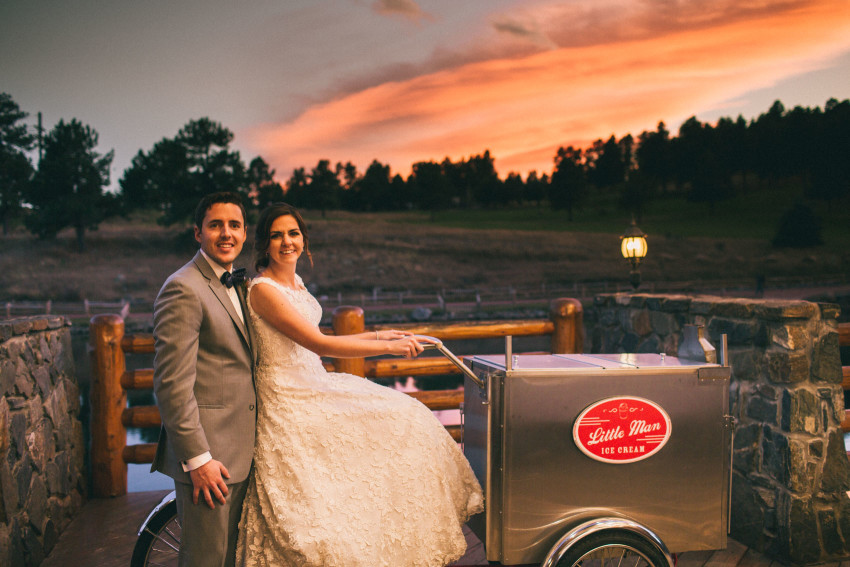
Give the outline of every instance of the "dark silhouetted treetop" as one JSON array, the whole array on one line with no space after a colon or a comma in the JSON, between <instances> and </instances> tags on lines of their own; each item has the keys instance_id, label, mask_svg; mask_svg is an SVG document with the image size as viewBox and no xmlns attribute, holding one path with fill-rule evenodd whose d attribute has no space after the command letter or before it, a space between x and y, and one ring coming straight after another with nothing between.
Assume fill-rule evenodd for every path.
<instances>
[{"instance_id":1,"label":"dark silhouetted treetop","mask_svg":"<svg viewBox=\"0 0 850 567\"><path fill-rule=\"evenodd\" d=\"M154 208L163 212L157 222L166 226L190 221L197 202L206 194L221 191L231 191L243 194L248 202L248 191L245 166L238 152L229 149L234 134L219 123L204 117L187 123L173 139L165 138L159 142L146 154L140 151L120 181L122 201L126 210L138 208Z\"/></svg>"},{"instance_id":2,"label":"dark silhouetted treetop","mask_svg":"<svg viewBox=\"0 0 850 567\"><path fill-rule=\"evenodd\" d=\"M104 189L109 183L109 170L113 157L113 151L101 155L96 150L99 136L95 130L74 119L67 123L62 120L49 132L44 143L44 154L34 179L26 196L33 209L26 219L27 227L41 238L53 238L62 228L71 227L75 230L79 250L83 252L85 245L84 236L86 230L96 230L102 221L119 211L114 195L105 193Z\"/></svg>"},{"instance_id":3,"label":"dark silhouetted treetop","mask_svg":"<svg viewBox=\"0 0 850 567\"><path fill-rule=\"evenodd\" d=\"M2 222L4 235L8 234L12 220L21 215L24 195L33 173L33 167L25 152L33 147L34 138L29 132L25 124L20 123L29 115L20 109L9 94L0 92L0 218Z\"/></svg>"},{"instance_id":4,"label":"dark silhouetted treetop","mask_svg":"<svg viewBox=\"0 0 850 567\"><path fill-rule=\"evenodd\" d=\"M262 158L258 156L251 161L246 172L246 186L248 190L248 194L254 206L261 210L265 208L272 203L282 201L284 197L283 187L274 179L275 172Z\"/></svg>"},{"instance_id":5,"label":"dark silhouetted treetop","mask_svg":"<svg viewBox=\"0 0 850 567\"><path fill-rule=\"evenodd\" d=\"M559 148L555 160L555 167L550 181L548 195L550 204L554 209L567 210L568 220L573 220L574 211L580 208L588 196L588 187L585 158L581 149L570 146L566 148Z\"/></svg>"}]
</instances>

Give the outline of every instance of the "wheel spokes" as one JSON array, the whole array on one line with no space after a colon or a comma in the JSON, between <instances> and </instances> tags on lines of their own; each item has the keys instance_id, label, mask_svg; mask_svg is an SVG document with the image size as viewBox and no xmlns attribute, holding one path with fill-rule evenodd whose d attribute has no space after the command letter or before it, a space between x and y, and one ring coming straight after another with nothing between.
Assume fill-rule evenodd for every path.
<instances>
[{"instance_id":1,"label":"wheel spokes","mask_svg":"<svg viewBox=\"0 0 850 567\"><path fill-rule=\"evenodd\" d=\"M176 519L166 524L159 532L155 532L148 530L154 539L151 545L147 560L146 565L150 567L176 567L181 539L181 527L179 523Z\"/></svg>"}]
</instances>

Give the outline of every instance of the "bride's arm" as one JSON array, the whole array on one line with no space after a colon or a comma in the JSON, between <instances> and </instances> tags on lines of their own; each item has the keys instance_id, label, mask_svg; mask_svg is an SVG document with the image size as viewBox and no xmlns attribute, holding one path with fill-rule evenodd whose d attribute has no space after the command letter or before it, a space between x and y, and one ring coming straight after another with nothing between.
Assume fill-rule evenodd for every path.
<instances>
[{"instance_id":1,"label":"bride's arm","mask_svg":"<svg viewBox=\"0 0 850 567\"><path fill-rule=\"evenodd\" d=\"M396 332L401 336L393 340L376 340L374 333L364 333L356 335L325 335L314 325L301 316L292 306L284 294L271 285L259 281L251 289L249 300L253 309L261 318L295 342L321 356L340 358L363 357L388 354L413 358L422 351L422 347L412 335Z\"/></svg>"},{"instance_id":2,"label":"bride's arm","mask_svg":"<svg viewBox=\"0 0 850 567\"><path fill-rule=\"evenodd\" d=\"M345 336L366 340L393 340L408 336L412 336L414 333L406 331L391 329L392 330L369 331L362 333L347 335Z\"/></svg>"}]
</instances>

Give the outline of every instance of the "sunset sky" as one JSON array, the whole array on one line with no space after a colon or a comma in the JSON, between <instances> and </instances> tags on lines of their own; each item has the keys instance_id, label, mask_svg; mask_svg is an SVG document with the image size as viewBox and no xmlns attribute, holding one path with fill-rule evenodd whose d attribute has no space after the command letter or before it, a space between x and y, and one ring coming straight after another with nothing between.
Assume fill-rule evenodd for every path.
<instances>
[{"instance_id":1,"label":"sunset sky","mask_svg":"<svg viewBox=\"0 0 850 567\"><path fill-rule=\"evenodd\" d=\"M557 147L571 144L585 147L595 139L653 130L662 119L673 133L691 115L708 122L724 116L755 118L779 98L786 106L823 106L828 98L850 99L850 2L846 0L465 0L197 0L129 2L124 0L7 0L0 5L0 91L9 93L33 121L40 110L48 130L60 119L77 118L100 132L100 151L116 150L111 179L115 185L137 150L149 151L157 140L173 136L188 120L208 116L236 132L235 146L246 162L261 154L285 182L294 167L312 168L319 159L354 162L362 173L374 158L406 176L415 161L465 158L489 149L503 178L510 172L550 172Z\"/></svg>"}]
</instances>

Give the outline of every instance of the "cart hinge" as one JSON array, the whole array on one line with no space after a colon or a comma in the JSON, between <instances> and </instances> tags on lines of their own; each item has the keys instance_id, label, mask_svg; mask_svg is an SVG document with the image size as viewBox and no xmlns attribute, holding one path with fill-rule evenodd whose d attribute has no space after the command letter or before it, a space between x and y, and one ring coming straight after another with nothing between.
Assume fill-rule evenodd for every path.
<instances>
[{"instance_id":1,"label":"cart hinge","mask_svg":"<svg viewBox=\"0 0 850 567\"><path fill-rule=\"evenodd\" d=\"M723 416L723 426L726 430L734 432L736 428L736 421L734 416L728 414Z\"/></svg>"}]
</instances>

